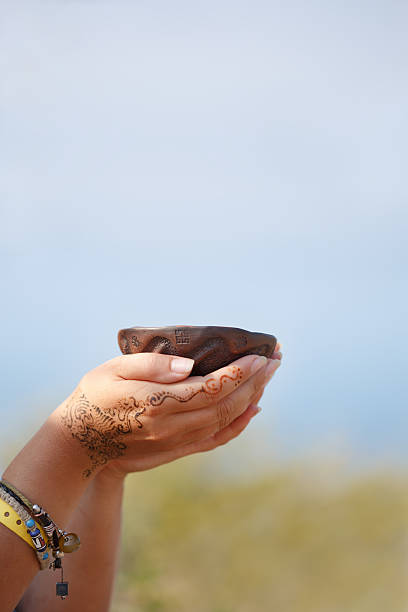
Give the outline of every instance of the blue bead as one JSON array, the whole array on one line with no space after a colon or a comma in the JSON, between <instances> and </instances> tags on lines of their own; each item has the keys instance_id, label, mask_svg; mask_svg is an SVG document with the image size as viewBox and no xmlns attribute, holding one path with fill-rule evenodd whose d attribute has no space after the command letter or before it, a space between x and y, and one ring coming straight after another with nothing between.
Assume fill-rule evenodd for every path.
<instances>
[{"instance_id":1,"label":"blue bead","mask_svg":"<svg viewBox=\"0 0 408 612\"><path fill-rule=\"evenodd\" d=\"M32 537L36 537L40 535L40 532L38 528L36 528L34 529L29 531L30 536Z\"/></svg>"},{"instance_id":2,"label":"blue bead","mask_svg":"<svg viewBox=\"0 0 408 612\"><path fill-rule=\"evenodd\" d=\"M46 554L45 552L42 558L44 559L42 560L45 560L49 558L49 555L46 551Z\"/></svg>"},{"instance_id":3,"label":"blue bead","mask_svg":"<svg viewBox=\"0 0 408 612\"><path fill-rule=\"evenodd\" d=\"M35 522L32 518L30 519L25 523L28 528L31 528L35 526Z\"/></svg>"}]
</instances>

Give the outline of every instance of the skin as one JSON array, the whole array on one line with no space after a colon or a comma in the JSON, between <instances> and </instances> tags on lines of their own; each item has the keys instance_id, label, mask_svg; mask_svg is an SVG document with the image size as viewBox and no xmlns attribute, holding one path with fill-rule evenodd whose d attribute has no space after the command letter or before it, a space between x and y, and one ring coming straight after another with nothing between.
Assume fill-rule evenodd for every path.
<instances>
[{"instance_id":1,"label":"skin","mask_svg":"<svg viewBox=\"0 0 408 612\"><path fill-rule=\"evenodd\" d=\"M64 558L64 574L70 585L70 597L63 602L55 597L55 582L60 579L60 572L45 571L38 574L38 566L33 550L0 523L0 612L11 610L21 600L18 611L55 611L63 604L65 610L99 611L109 610L119 545L121 503L125 476L129 473L149 469L193 453L211 450L230 441L241 433L258 410L257 405L265 386L280 364L281 353L278 346L273 361L249 355L205 377L187 377L193 365L192 360L182 360L188 368L181 372L173 372L172 363L180 358L156 354L140 354L121 356L105 363L85 375L69 398L60 405L12 462L3 475L29 498L45 508L58 525L81 535L82 545L80 550Z\"/></svg>"},{"instance_id":2,"label":"skin","mask_svg":"<svg viewBox=\"0 0 408 612\"><path fill-rule=\"evenodd\" d=\"M92 481L81 498L78 506L66 526L67 530L80 534L81 540L81 549L70 555L65 555L63 560L64 570L64 578L69 581L69 597L63 601L55 596L55 583L61 572L46 571L38 572L17 608L18 612L31 611L54 612L60 609L85 612L104 612L109 610L118 560L120 536L121 514L124 479L110 476L102 471Z\"/></svg>"}]
</instances>

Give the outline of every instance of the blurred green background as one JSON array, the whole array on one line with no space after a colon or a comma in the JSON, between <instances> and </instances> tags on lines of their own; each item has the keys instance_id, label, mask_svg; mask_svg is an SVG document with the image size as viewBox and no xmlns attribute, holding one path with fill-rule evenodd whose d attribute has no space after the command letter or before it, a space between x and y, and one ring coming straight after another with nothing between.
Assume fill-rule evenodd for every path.
<instances>
[{"instance_id":1,"label":"blurred green background","mask_svg":"<svg viewBox=\"0 0 408 612\"><path fill-rule=\"evenodd\" d=\"M340 463L326 459L263 468L251 453L251 435L243 434L246 441L238 440L210 455L191 457L146 473L131 475L127 481L120 571L113 608L114 612L269 612L404 612L408 609L407 572L407 527L408 503L406 475L393 473L352 474ZM232 459L236 463L236 472L221 467L228 454L229 466Z\"/></svg>"},{"instance_id":2,"label":"blurred green background","mask_svg":"<svg viewBox=\"0 0 408 612\"><path fill-rule=\"evenodd\" d=\"M262 449L264 441L255 428L250 428L233 442L210 453L195 455L155 469L130 475L126 481L119 570L111 610L115 612L363 612L408 612L408 491L406 471L389 468L358 471L339 454L326 451L320 456L305 457L303 461L265 461ZM6 463L21 445L16 442L14 448L0 447L0 460Z\"/></svg>"}]
</instances>

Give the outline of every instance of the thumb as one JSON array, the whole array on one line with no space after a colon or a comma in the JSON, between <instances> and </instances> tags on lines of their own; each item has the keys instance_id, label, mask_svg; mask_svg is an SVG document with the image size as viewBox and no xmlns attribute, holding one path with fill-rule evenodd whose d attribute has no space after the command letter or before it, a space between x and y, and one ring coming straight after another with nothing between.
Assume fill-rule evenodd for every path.
<instances>
[{"instance_id":1,"label":"thumb","mask_svg":"<svg viewBox=\"0 0 408 612\"><path fill-rule=\"evenodd\" d=\"M107 362L112 368L115 375L120 378L127 380L138 380L167 383L177 382L187 378L190 374L194 364L194 360L188 358L162 354L158 353L138 353L119 356Z\"/></svg>"}]
</instances>

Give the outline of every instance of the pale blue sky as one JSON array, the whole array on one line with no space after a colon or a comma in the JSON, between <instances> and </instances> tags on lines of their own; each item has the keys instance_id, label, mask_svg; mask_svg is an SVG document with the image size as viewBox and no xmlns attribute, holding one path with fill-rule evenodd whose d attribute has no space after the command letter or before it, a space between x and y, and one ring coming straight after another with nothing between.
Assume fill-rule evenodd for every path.
<instances>
[{"instance_id":1,"label":"pale blue sky","mask_svg":"<svg viewBox=\"0 0 408 612\"><path fill-rule=\"evenodd\" d=\"M285 361L263 402L264 411L253 425L268 434L271 448L283 456L339 446L361 465L386 460L407 464L407 266L408 40L408 5L404 2L206 2L11 2L2 4L0 34L1 94L1 328L3 394L1 443L9 441L24 421L30 428L70 392L84 372L117 353L116 331L129 325L222 324L275 333L284 345Z\"/></svg>"}]
</instances>

